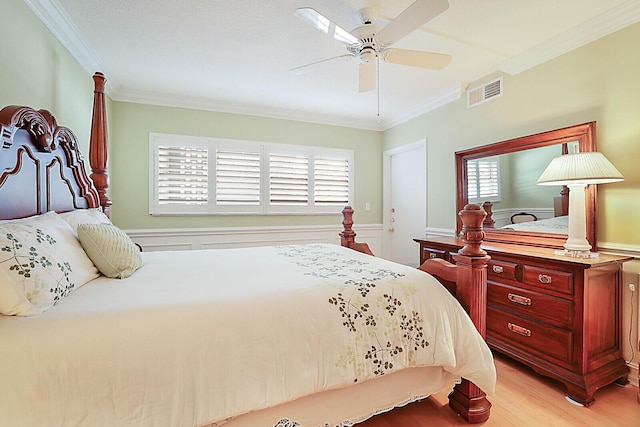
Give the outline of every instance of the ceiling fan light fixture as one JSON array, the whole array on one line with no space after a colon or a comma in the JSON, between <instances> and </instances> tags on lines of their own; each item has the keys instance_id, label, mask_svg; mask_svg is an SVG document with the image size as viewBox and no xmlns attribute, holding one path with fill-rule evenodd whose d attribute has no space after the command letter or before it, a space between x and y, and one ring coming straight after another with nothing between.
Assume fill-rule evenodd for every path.
<instances>
[{"instance_id":1,"label":"ceiling fan light fixture","mask_svg":"<svg viewBox=\"0 0 640 427\"><path fill-rule=\"evenodd\" d=\"M367 48L362 49L360 53L360 60L362 64L368 64L376 61L377 57L377 53L374 49L370 47L365 47Z\"/></svg>"}]
</instances>

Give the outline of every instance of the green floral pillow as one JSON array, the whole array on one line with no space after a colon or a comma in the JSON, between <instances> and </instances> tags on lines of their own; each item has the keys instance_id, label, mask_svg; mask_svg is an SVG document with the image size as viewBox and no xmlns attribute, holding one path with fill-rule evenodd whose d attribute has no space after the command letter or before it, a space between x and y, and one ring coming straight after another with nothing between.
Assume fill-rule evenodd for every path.
<instances>
[{"instance_id":1,"label":"green floral pillow","mask_svg":"<svg viewBox=\"0 0 640 427\"><path fill-rule=\"evenodd\" d=\"M77 231L79 240L86 253L103 275L112 278L124 278L128 277L136 270L142 266L142 258L137 246L126 233L117 227L111 224L78 224Z\"/></svg>"},{"instance_id":2,"label":"green floral pillow","mask_svg":"<svg viewBox=\"0 0 640 427\"><path fill-rule=\"evenodd\" d=\"M27 316L40 314L89 281L99 276L99 273L80 245L71 227L53 211L45 214L18 220L0 221L0 314Z\"/></svg>"}]
</instances>

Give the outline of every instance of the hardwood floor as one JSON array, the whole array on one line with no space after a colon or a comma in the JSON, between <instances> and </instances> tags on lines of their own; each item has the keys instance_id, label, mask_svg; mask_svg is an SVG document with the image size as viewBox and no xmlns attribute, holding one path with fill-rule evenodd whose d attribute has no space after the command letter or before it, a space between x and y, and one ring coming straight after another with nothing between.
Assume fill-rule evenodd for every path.
<instances>
[{"instance_id":1,"label":"hardwood floor","mask_svg":"<svg viewBox=\"0 0 640 427\"><path fill-rule=\"evenodd\" d=\"M501 426L550 426L559 427L572 426L604 426L635 427L640 426L640 405L637 401L637 388L630 385L623 387L611 385L597 391L595 396L596 402L590 407L579 407L565 400L565 387L560 383L537 374L529 368L497 353L495 359L498 376L498 381L495 395L489 398L492 404L491 417L487 422L475 425L488 427ZM375 417L357 426L360 427L439 427L461 425L468 425L448 407L447 393L443 392L423 400Z\"/></svg>"}]
</instances>

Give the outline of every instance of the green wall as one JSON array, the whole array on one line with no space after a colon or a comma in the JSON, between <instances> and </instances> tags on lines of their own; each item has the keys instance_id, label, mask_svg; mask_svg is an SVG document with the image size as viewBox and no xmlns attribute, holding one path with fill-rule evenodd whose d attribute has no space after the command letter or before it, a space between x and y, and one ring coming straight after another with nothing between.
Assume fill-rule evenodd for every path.
<instances>
[{"instance_id":1,"label":"green wall","mask_svg":"<svg viewBox=\"0 0 640 427\"><path fill-rule=\"evenodd\" d=\"M562 155L561 146L557 145L501 155L505 158L501 165L501 180L503 200L507 202L494 204L494 210L506 208L515 208L525 210L533 208L545 208L553 211L554 197L559 196L563 186L540 186L536 184L537 180L553 158ZM502 179L506 171L506 177Z\"/></svg>"},{"instance_id":2,"label":"green wall","mask_svg":"<svg viewBox=\"0 0 640 427\"><path fill-rule=\"evenodd\" d=\"M598 186L598 242L636 248L640 245L640 230L638 219L640 208L640 169L637 162L640 157L640 79L640 56L637 51L640 38L640 24L636 24L514 76L504 75L504 96L467 110L466 97L383 132L383 151L426 137L428 141L428 169L427 222L429 227L455 229L455 179L454 156L455 151L540 132L595 120L597 124L597 147L623 174L625 182ZM473 84L470 88L489 81L501 74L495 73Z\"/></svg>"},{"instance_id":3,"label":"green wall","mask_svg":"<svg viewBox=\"0 0 640 427\"><path fill-rule=\"evenodd\" d=\"M85 154L88 150L93 99L93 82L90 74L85 71L22 0L1 0L0 5L0 40L2 44L0 55L0 108L9 105L24 105L39 109L47 109L53 113L59 125L67 126L74 131Z\"/></svg>"},{"instance_id":4,"label":"green wall","mask_svg":"<svg viewBox=\"0 0 640 427\"><path fill-rule=\"evenodd\" d=\"M152 216L148 214L149 174L149 133L151 132L304 145L353 149L355 169L355 199L353 203L359 224L381 223L382 153L380 132L243 115L119 102L114 102L110 160L112 216L114 222L124 229L184 228L303 225L339 225L341 220L339 211L334 215L303 216L297 215L274 215L262 216L244 215L190 216ZM364 207L368 201L371 205L371 210L367 212Z\"/></svg>"}]
</instances>

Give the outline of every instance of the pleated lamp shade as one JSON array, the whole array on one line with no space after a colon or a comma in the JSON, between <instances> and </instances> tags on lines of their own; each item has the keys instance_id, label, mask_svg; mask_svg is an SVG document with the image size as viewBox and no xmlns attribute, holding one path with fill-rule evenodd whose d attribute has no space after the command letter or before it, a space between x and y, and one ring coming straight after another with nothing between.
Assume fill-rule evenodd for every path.
<instances>
[{"instance_id":1,"label":"pleated lamp shade","mask_svg":"<svg viewBox=\"0 0 640 427\"><path fill-rule=\"evenodd\" d=\"M583 152L579 153L567 154L554 158L538 179L537 184L542 185L581 185L610 183L623 181L623 176L603 154L599 152Z\"/></svg>"}]
</instances>

